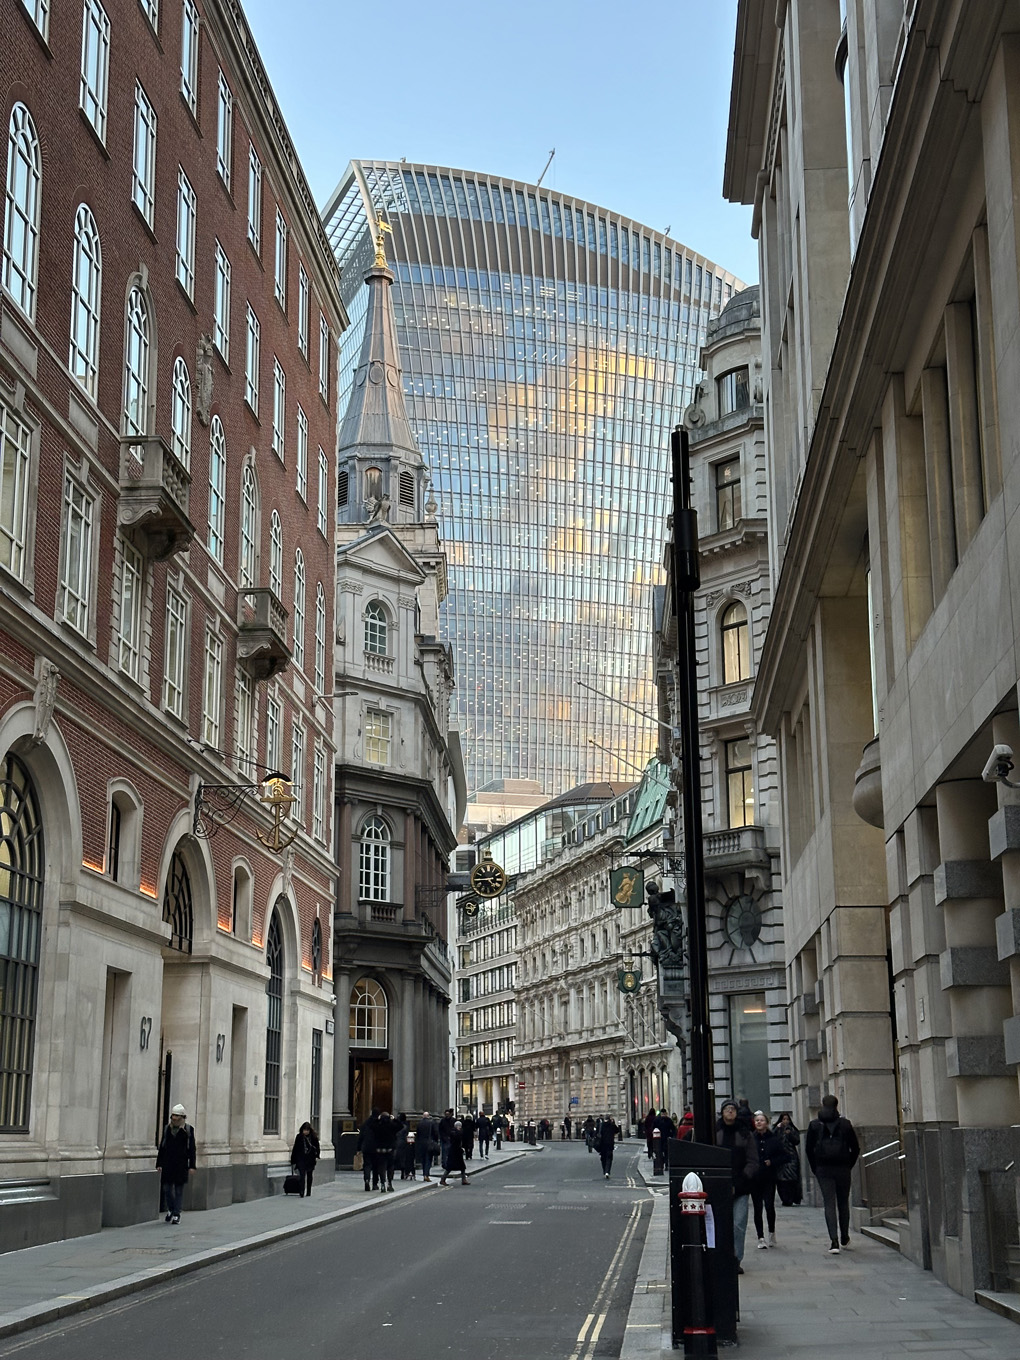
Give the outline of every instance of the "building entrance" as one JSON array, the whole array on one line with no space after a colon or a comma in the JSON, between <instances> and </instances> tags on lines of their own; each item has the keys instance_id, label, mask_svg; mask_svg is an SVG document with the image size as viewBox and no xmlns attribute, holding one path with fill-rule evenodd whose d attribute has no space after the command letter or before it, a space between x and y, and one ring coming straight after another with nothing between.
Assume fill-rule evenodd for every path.
<instances>
[{"instance_id":1,"label":"building entrance","mask_svg":"<svg viewBox=\"0 0 1020 1360\"><path fill-rule=\"evenodd\" d=\"M365 1060L354 1057L352 1112L359 1125L367 1118L373 1107L393 1113L392 1099L393 1093L393 1065L391 1060Z\"/></svg>"}]
</instances>

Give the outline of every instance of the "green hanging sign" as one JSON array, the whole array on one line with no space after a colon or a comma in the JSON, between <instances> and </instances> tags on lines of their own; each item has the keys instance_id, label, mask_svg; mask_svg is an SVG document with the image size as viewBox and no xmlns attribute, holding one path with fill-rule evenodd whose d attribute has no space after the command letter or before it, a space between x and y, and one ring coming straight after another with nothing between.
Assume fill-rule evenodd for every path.
<instances>
[{"instance_id":1,"label":"green hanging sign","mask_svg":"<svg viewBox=\"0 0 1020 1360\"><path fill-rule=\"evenodd\" d=\"M631 969L620 969L618 972L618 987L621 993L627 994L631 994L637 991L640 987L642 979L641 974Z\"/></svg>"},{"instance_id":2,"label":"green hanging sign","mask_svg":"<svg viewBox=\"0 0 1020 1360\"><path fill-rule=\"evenodd\" d=\"M612 905L619 908L644 906L645 899L644 886L644 870L630 867L621 867L610 871L610 889Z\"/></svg>"}]
</instances>

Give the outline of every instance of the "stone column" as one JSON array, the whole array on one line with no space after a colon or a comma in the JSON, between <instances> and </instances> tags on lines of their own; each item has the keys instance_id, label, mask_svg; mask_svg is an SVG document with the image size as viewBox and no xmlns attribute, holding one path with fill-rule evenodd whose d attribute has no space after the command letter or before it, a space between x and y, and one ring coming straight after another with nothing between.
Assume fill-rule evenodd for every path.
<instances>
[{"instance_id":1,"label":"stone column","mask_svg":"<svg viewBox=\"0 0 1020 1360\"><path fill-rule=\"evenodd\" d=\"M395 1112L408 1111L414 1104L414 976L406 972L400 978L400 1000L399 1029L393 1049L394 1080L393 1084Z\"/></svg>"},{"instance_id":2,"label":"stone column","mask_svg":"<svg viewBox=\"0 0 1020 1360\"><path fill-rule=\"evenodd\" d=\"M332 1126L334 1147L339 1147L339 1136L341 1121L352 1118L350 1106L349 1075L350 1047L349 1032L350 1000L353 981L353 974L347 967L334 967L335 1020L335 1030L333 1038L333 1097Z\"/></svg>"},{"instance_id":3,"label":"stone column","mask_svg":"<svg viewBox=\"0 0 1020 1360\"><path fill-rule=\"evenodd\" d=\"M408 809L405 815L403 874L403 907L402 918L406 921L413 921L415 914L415 885L418 877L417 866L417 823L414 813Z\"/></svg>"}]
</instances>

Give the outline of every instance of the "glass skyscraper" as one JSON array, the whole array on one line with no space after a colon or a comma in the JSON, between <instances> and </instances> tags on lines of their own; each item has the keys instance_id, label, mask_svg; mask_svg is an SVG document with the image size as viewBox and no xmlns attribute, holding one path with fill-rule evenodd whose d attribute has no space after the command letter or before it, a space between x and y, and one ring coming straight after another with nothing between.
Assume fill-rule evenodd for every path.
<instances>
[{"instance_id":1,"label":"glass skyscraper","mask_svg":"<svg viewBox=\"0 0 1020 1360\"><path fill-rule=\"evenodd\" d=\"M377 217L385 219L403 378L411 422L430 472L450 571L443 627L455 655L456 691L469 791L506 778L535 778L550 797L589 780L634 780L656 746L655 698L651 664L651 587L661 581L665 518L670 504L669 432L690 400L706 325L742 283L671 238L603 208L533 185L433 166L353 161L322 215L342 273L343 297L351 318L340 353L340 403L343 410L360 351Z\"/></svg>"}]
</instances>

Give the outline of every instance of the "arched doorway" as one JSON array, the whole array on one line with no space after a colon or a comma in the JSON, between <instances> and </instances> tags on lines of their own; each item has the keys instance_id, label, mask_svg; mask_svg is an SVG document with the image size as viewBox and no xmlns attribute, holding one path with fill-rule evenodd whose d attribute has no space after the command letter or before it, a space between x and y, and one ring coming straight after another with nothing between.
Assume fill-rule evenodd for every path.
<instances>
[{"instance_id":1,"label":"arched doorway","mask_svg":"<svg viewBox=\"0 0 1020 1360\"><path fill-rule=\"evenodd\" d=\"M0 1133L28 1132L30 1122L33 1054L38 991L44 871L42 826L36 793L26 766L9 752L0 768Z\"/></svg>"},{"instance_id":2,"label":"arched doorway","mask_svg":"<svg viewBox=\"0 0 1020 1360\"><path fill-rule=\"evenodd\" d=\"M377 980L366 976L359 979L352 988L350 1006L349 1031L351 1062L351 1110L359 1124L367 1117L373 1107L392 1111L393 1080L392 1063L388 1056L388 1035L389 1005L385 990Z\"/></svg>"},{"instance_id":3,"label":"arched doorway","mask_svg":"<svg viewBox=\"0 0 1020 1360\"><path fill-rule=\"evenodd\" d=\"M271 972L267 982L266 1056L264 1090L264 1133L278 1135L281 1129L280 1114L281 1065L283 1037L283 1003L284 949L278 909L274 908L267 937L267 964Z\"/></svg>"}]
</instances>

